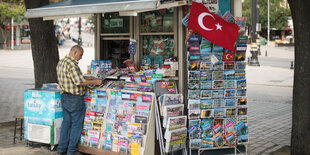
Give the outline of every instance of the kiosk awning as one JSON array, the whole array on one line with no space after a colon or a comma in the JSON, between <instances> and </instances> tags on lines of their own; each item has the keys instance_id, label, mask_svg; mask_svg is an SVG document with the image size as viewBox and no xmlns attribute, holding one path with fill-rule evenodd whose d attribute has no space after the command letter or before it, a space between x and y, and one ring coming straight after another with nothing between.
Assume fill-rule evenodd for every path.
<instances>
[{"instance_id":1,"label":"kiosk awning","mask_svg":"<svg viewBox=\"0 0 310 155\"><path fill-rule=\"evenodd\" d=\"M85 16L97 13L118 12L130 11L141 10L152 10L157 8L157 4L160 0L86 0L67 0L47 5L39 8L31 9L27 9L25 16L27 18L35 18L44 17L45 19L49 19L64 18L76 16Z\"/></svg>"}]
</instances>

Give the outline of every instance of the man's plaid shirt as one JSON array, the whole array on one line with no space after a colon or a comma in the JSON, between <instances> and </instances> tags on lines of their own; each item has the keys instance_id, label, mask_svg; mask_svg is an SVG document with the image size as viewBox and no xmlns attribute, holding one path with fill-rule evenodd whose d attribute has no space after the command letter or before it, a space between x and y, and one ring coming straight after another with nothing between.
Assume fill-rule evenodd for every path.
<instances>
[{"instance_id":1,"label":"man's plaid shirt","mask_svg":"<svg viewBox=\"0 0 310 155\"><path fill-rule=\"evenodd\" d=\"M78 61L72 57L68 55L66 57L59 61L57 66L56 68L57 72L57 76L59 84L61 88L61 93L68 93L76 95L81 95L81 96L85 94L85 87L81 86L79 86L79 84L85 81L85 80L81 71L78 65Z\"/></svg>"}]
</instances>

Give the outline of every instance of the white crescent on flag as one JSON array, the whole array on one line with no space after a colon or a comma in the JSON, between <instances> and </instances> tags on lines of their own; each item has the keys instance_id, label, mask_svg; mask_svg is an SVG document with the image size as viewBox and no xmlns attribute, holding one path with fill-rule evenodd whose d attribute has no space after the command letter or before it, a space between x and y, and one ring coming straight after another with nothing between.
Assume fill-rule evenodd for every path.
<instances>
[{"instance_id":1,"label":"white crescent on flag","mask_svg":"<svg viewBox=\"0 0 310 155\"><path fill-rule=\"evenodd\" d=\"M198 18L198 23L201 28L207 31L209 31L214 30L206 27L205 26L203 23L203 18L206 16L211 16L215 21L215 19L212 14L204 12L200 14Z\"/></svg>"}]
</instances>

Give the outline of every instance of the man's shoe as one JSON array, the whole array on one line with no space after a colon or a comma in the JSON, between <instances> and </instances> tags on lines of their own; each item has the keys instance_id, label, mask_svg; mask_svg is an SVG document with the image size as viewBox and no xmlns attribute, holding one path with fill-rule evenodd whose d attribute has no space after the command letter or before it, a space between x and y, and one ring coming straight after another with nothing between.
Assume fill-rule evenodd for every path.
<instances>
[{"instance_id":1,"label":"man's shoe","mask_svg":"<svg viewBox=\"0 0 310 155\"><path fill-rule=\"evenodd\" d=\"M72 154L73 155L81 155L79 151L77 151Z\"/></svg>"},{"instance_id":2,"label":"man's shoe","mask_svg":"<svg viewBox=\"0 0 310 155\"><path fill-rule=\"evenodd\" d=\"M58 155L66 155L66 153L64 152L58 152Z\"/></svg>"}]
</instances>

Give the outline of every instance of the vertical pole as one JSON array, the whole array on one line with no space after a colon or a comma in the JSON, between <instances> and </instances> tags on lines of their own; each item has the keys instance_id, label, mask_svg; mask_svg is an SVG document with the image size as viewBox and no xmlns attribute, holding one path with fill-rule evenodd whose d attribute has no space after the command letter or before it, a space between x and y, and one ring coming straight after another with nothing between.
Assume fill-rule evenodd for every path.
<instances>
[{"instance_id":1,"label":"vertical pole","mask_svg":"<svg viewBox=\"0 0 310 155\"><path fill-rule=\"evenodd\" d=\"M79 28L78 32L79 30L78 41L78 45L82 46L80 45L82 45L82 41L81 30L81 17L79 17L79 27L77 28Z\"/></svg>"},{"instance_id":2,"label":"vertical pole","mask_svg":"<svg viewBox=\"0 0 310 155\"><path fill-rule=\"evenodd\" d=\"M11 49L14 50L14 20L12 16L11 23Z\"/></svg>"},{"instance_id":3,"label":"vertical pole","mask_svg":"<svg viewBox=\"0 0 310 155\"><path fill-rule=\"evenodd\" d=\"M257 20L256 22L257 18L256 13L257 13L256 8L256 0L252 0L252 11L251 9L252 13L252 30L251 35L252 39L252 43L256 43L256 26Z\"/></svg>"},{"instance_id":4,"label":"vertical pole","mask_svg":"<svg viewBox=\"0 0 310 155\"><path fill-rule=\"evenodd\" d=\"M268 0L268 15L267 20L268 18L268 23L267 36L268 40L267 45L269 45L270 39L270 0Z\"/></svg>"}]
</instances>

